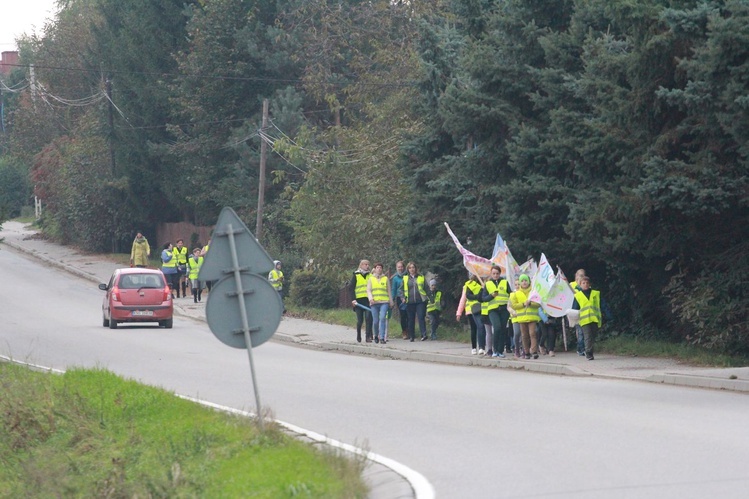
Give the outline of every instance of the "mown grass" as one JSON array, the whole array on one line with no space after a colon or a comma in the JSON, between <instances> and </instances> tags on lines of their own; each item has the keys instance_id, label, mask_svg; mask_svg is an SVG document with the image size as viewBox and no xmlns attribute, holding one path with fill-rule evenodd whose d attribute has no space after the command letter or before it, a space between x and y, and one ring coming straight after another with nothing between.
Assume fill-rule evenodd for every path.
<instances>
[{"instance_id":1,"label":"mown grass","mask_svg":"<svg viewBox=\"0 0 749 499\"><path fill-rule=\"evenodd\" d=\"M269 498L292 497L365 497L367 490L361 479L362 462L319 450L289 437L272 424L262 429L246 418L224 414L178 398L166 391L123 379L105 370L72 370L61 376L37 372L12 364L0 364L0 497L250 497Z\"/></svg>"},{"instance_id":2,"label":"mown grass","mask_svg":"<svg viewBox=\"0 0 749 499\"><path fill-rule=\"evenodd\" d=\"M596 349L603 353L625 356L633 356L659 358L671 358L694 365L713 367L738 367L749 366L749 358L737 356L731 356L696 346L692 345L681 344L652 339L645 340L631 336L609 336L596 343Z\"/></svg>"}]
</instances>

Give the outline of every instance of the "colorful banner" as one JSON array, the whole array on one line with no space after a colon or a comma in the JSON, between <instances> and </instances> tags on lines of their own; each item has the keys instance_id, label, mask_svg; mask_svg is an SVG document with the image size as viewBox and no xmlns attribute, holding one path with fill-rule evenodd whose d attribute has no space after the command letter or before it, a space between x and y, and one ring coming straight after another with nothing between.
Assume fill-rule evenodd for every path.
<instances>
[{"instance_id":1,"label":"colorful banner","mask_svg":"<svg viewBox=\"0 0 749 499\"><path fill-rule=\"evenodd\" d=\"M543 303L555 280L555 275L549 264L545 254L542 253L538 268L534 275L531 276L531 292L528 299L537 303Z\"/></svg>"},{"instance_id":2,"label":"colorful banner","mask_svg":"<svg viewBox=\"0 0 749 499\"><path fill-rule=\"evenodd\" d=\"M507 265L505 271L506 279L511 290L515 292L515 280L521 272L520 267L510 251L506 243L505 244L505 257Z\"/></svg>"},{"instance_id":3,"label":"colorful banner","mask_svg":"<svg viewBox=\"0 0 749 499\"><path fill-rule=\"evenodd\" d=\"M489 278L491 274L491 268L494 264L503 268L506 279L511 290L515 291L514 280L523 272L531 278L531 288L530 299L541 304L545 312L552 317L561 317L572 311L570 310L574 301L574 294L562 270L558 268L555 276L546 257L543 252L538 266L532 258L519 266L500 234L496 235L494 249L490 260L474 254L463 247L446 222L445 228L463 257L463 264L467 270L483 279Z\"/></svg>"},{"instance_id":4,"label":"colorful banner","mask_svg":"<svg viewBox=\"0 0 749 499\"><path fill-rule=\"evenodd\" d=\"M463 247L446 222L444 224L451 238L463 257L463 263L466 269L473 274L478 276L483 279L486 279L490 277L491 273L492 261L474 254Z\"/></svg>"},{"instance_id":5,"label":"colorful banner","mask_svg":"<svg viewBox=\"0 0 749 499\"><path fill-rule=\"evenodd\" d=\"M507 259L506 246L504 241L499 232L496 236L494 248L492 253L491 262L496 265L501 267L503 270L503 274L506 275L507 271Z\"/></svg>"}]
</instances>

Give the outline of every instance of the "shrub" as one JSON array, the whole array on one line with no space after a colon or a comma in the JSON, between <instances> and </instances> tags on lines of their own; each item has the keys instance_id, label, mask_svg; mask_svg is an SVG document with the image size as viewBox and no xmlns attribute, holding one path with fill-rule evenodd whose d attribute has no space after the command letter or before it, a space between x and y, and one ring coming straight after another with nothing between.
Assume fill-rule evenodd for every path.
<instances>
[{"instance_id":1,"label":"shrub","mask_svg":"<svg viewBox=\"0 0 749 499\"><path fill-rule=\"evenodd\" d=\"M294 272L291 280L290 293L290 298L293 303L298 306L321 308L327 309L336 307L337 303L337 289L334 282L329 278L312 270L299 270Z\"/></svg>"}]
</instances>

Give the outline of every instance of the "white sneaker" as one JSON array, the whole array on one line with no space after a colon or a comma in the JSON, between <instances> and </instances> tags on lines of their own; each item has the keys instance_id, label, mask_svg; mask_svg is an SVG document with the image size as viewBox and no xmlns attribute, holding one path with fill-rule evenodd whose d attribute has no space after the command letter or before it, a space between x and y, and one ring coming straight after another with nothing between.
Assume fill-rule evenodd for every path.
<instances>
[{"instance_id":1,"label":"white sneaker","mask_svg":"<svg viewBox=\"0 0 749 499\"><path fill-rule=\"evenodd\" d=\"M483 349L479 349L478 351L478 355L485 355L485 350Z\"/></svg>"},{"instance_id":2,"label":"white sneaker","mask_svg":"<svg viewBox=\"0 0 749 499\"><path fill-rule=\"evenodd\" d=\"M550 357L555 357L555 353L554 351L550 351L549 354Z\"/></svg>"},{"instance_id":3,"label":"white sneaker","mask_svg":"<svg viewBox=\"0 0 749 499\"><path fill-rule=\"evenodd\" d=\"M474 347L471 351L472 356L473 355L476 355L477 353L477 351Z\"/></svg>"}]
</instances>

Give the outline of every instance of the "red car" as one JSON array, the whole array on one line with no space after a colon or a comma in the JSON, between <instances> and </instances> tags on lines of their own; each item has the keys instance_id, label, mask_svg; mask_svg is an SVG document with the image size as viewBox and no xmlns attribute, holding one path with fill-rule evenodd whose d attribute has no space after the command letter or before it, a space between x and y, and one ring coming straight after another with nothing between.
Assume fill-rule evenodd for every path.
<instances>
[{"instance_id":1,"label":"red car","mask_svg":"<svg viewBox=\"0 0 749 499\"><path fill-rule=\"evenodd\" d=\"M99 284L99 289L106 291L102 306L103 326L112 329L116 329L118 323L129 322L158 322L159 326L172 329L173 323L173 303L170 289L167 284L163 273L159 270L140 268L122 268L114 271L108 284Z\"/></svg>"}]
</instances>

